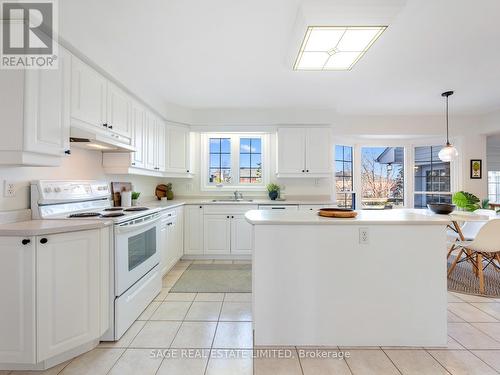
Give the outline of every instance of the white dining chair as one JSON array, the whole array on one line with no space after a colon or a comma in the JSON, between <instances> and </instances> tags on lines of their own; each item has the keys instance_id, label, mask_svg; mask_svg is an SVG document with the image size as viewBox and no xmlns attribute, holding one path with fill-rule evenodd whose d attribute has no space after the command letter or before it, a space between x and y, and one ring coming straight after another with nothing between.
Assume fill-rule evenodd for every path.
<instances>
[{"instance_id":1,"label":"white dining chair","mask_svg":"<svg viewBox=\"0 0 500 375\"><path fill-rule=\"evenodd\" d=\"M477 273L479 280L479 288L481 293L484 293L484 270L490 265L500 272L500 219L491 219L482 226L473 240L465 241L459 241L455 243L455 247L460 250L456 258L455 258L448 271L448 276L452 273L458 263L466 260L470 260ZM465 255L464 259L461 255Z\"/></svg>"}]
</instances>

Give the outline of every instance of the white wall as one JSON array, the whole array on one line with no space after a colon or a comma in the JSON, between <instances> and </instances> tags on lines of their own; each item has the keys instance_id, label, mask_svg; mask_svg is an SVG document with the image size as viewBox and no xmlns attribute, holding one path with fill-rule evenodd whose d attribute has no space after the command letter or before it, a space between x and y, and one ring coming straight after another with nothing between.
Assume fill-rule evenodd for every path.
<instances>
[{"instance_id":1,"label":"white wall","mask_svg":"<svg viewBox=\"0 0 500 375\"><path fill-rule=\"evenodd\" d=\"M0 167L0 175L3 181L1 187L2 193L0 197L0 211L23 209L29 208L30 204L29 182L33 180L44 179L99 179L109 181L129 181L133 183L134 190L141 192L141 200L149 200L153 199L155 186L162 180L157 178L138 176L119 176L105 175L102 168L102 153L98 151L89 151L72 147L72 154L64 159L60 167ZM15 182L17 190L14 198L5 198L3 192L4 187L3 180Z\"/></svg>"}]
</instances>

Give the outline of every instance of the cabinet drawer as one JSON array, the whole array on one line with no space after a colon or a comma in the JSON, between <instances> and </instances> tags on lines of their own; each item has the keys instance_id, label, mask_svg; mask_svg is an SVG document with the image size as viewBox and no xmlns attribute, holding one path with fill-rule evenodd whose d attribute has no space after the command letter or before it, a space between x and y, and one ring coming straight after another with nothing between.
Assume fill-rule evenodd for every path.
<instances>
[{"instance_id":1,"label":"cabinet drawer","mask_svg":"<svg viewBox=\"0 0 500 375\"><path fill-rule=\"evenodd\" d=\"M234 205L228 204L216 204L212 205L205 205L204 210L204 214L243 214L250 210L258 209L258 205L248 205L232 204Z\"/></svg>"}]
</instances>

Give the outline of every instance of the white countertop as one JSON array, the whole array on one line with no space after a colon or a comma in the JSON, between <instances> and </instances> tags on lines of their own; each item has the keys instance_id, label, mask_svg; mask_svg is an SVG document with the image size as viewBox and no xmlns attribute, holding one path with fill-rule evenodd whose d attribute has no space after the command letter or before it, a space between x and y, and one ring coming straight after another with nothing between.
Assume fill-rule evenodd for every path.
<instances>
[{"instance_id":1,"label":"white countertop","mask_svg":"<svg viewBox=\"0 0 500 375\"><path fill-rule=\"evenodd\" d=\"M437 215L426 209L395 209L391 210L359 210L356 218L328 218L319 216L315 211L274 211L254 210L248 211L245 215L246 220L250 223L256 225L357 225L370 224L374 225L385 224L395 224L400 225L405 224L414 225L418 224L437 225L447 225L450 221L449 215Z\"/></svg>"},{"instance_id":2,"label":"white countertop","mask_svg":"<svg viewBox=\"0 0 500 375\"><path fill-rule=\"evenodd\" d=\"M210 198L199 197L195 198L180 198L172 200L162 201L157 200L139 203L139 205L143 205L149 207L172 208L183 205L225 205L223 204L232 205L321 205L330 206L334 204L331 200L325 199L298 199L274 200L260 198L258 199L248 198L252 201L247 200L239 201L233 201L229 200L221 201L221 199L227 199L225 198Z\"/></svg>"},{"instance_id":3,"label":"white countertop","mask_svg":"<svg viewBox=\"0 0 500 375\"><path fill-rule=\"evenodd\" d=\"M113 224L113 221L103 220L82 220L75 219L71 220L33 220L14 222L12 223L0 224L0 236L34 236L76 231L95 229L101 228Z\"/></svg>"}]
</instances>

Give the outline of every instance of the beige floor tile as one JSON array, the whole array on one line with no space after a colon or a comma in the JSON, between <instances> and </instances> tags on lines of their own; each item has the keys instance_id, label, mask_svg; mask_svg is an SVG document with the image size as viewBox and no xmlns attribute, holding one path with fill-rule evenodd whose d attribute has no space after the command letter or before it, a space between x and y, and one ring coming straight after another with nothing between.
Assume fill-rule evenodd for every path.
<instances>
[{"instance_id":1,"label":"beige floor tile","mask_svg":"<svg viewBox=\"0 0 500 375\"><path fill-rule=\"evenodd\" d=\"M109 373L111 375L134 375L138 374L145 375L154 375L161 364L163 358L156 356L151 356L151 349L127 349L125 352L115 364Z\"/></svg>"},{"instance_id":2,"label":"beige floor tile","mask_svg":"<svg viewBox=\"0 0 500 375\"><path fill-rule=\"evenodd\" d=\"M194 261L190 260L185 259L178 261L175 266L180 266L185 265L189 266Z\"/></svg>"},{"instance_id":3,"label":"beige floor tile","mask_svg":"<svg viewBox=\"0 0 500 375\"><path fill-rule=\"evenodd\" d=\"M461 299L459 294L451 292L448 292L447 296L448 298L448 302L465 302L465 301Z\"/></svg>"},{"instance_id":4,"label":"beige floor tile","mask_svg":"<svg viewBox=\"0 0 500 375\"><path fill-rule=\"evenodd\" d=\"M224 301L227 302L252 302L252 293L226 293L225 296Z\"/></svg>"},{"instance_id":5,"label":"beige floor tile","mask_svg":"<svg viewBox=\"0 0 500 375\"><path fill-rule=\"evenodd\" d=\"M467 351L439 350L433 350L428 352L443 366L453 375L489 375L496 374L496 372L482 361L471 353Z\"/></svg>"},{"instance_id":6,"label":"beige floor tile","mask_svg":"<svg viewBox=\"0 0 500 375\"><path fill-rule=\"evenodd\" d=\"M496 319L482 311L476 307L470 304L466 303L448 303L448 310L468 322L493 322L497 321Z\"/></svg>"},{"instance_id":7,"label":"beige floor tile","mask_svg":"<svg viewBox=\"0 0 500 375\"><path fill-rule=\"evenodd\" d=\"M196 296L195 301L210 302L220 302L224 300L224 293L198 293Z\"/></svg>"},{"instance_id":8,"label":"beige floor tile","mask_svg":"<svg viewBox=\"0 0 500 375\"><path fill-rule=\"evenodd\" d=\"M233 261L231 260L215 260L214 259L213 264L233 264Z\"/></svg>"},{"instance_id":9,"label":"beige floor tile","mask_svg":"<svg viewBox=\"0 0 500 375\"><path fill-rule=\"evenodd\" d=\"M471 323L472 325L480 330L489 336L500 342L500 322L498 323Z\"/></svg>"},{"instance_id":10,"label":"beige floor tile","mask_svg":"<svg viewBox=\"0 0 500 375\"><path fill-rule=\"evenodd\" d=\"M465 350L465 348L459 343L454 339L452 337L448 336L448 340L447 347L443 348L437 347L424 347L424 349L428 349L445 350Z\"/></svg>"},{"instance_id":11,"label":"beige floor tile","mask_svg":"<svg viewBox=\"0 0 500 375\"><path fill-rule=\"evenodd\" d=\"M135 337L144 326L147 321L135 321L131 326L118 341L113 342L112 340L108 342L104 341L99 344L99 347L106 347L123 348L127 348Z\"/></svg>"},{"instance_id":12,"label":"beige floor tile","mask_svg":"<svg viewBox=\"0 0 500 375\"><path fill-rule=\"evenodd\" d=\"M219 317L222 305L222 302L197 302L193 302L186 315L185 320L190 321L217 321Z\"/></svg>"},{"instance_id":13,"label":"beige floor tile","mask_svg":"<svg viewBox=\"0 0 500 375\"><path fill-rule=\"evenodd\" d=\"M500 342L495 341L494 339L487 335L477 328L468 323L448 323L448 334L456 340L467 349L500 349Z\"/></svg>"},{"instance_id":14,"label":"beige floor tile","mask_svg":"<svg viewBox=\"0 0 500 375\"><path fill-rule=\"evenodd\" d=\"M162 282L162 286L165 288L171 288L177 282L178 278L177 276L167 275L163 278Z\"/></svg>"},{"instance_id":15,"label":"beige floor tile","mask_svg":"<svg viewBox=\"0 0 500 375\"><path fill-rule=\"evenodd\" d=\"M137 319L138 320L149 320L158 307L162 304L160 303L162 302L154 301L150 303Z\"/></svg>"},{"instance_id":16,"label":"beige floor tile","mask_svg":"<svg viewBox=\"0 0 500 375\"><path fill-rule=\"evenodd\" d=\"M94 349L72 360L70 364L64 368L61 374L68 375L86 375L90 374L95 375L106 374L112 367L122 354L125 349Z\"/></svg>"},{"instance_id":17,"label":"beige floor tile","mask_svg":"<svg viewBox=\"0 0 500 375\"><path fill-rule=\"evenodd\" d=\"M492 367L497 371L500 373L500 351L490 350L481 350L477 351L472 351L475 355Z\"/></svg>"},{"instance_id":18,"label":"beige floor tile","mask_svg":"<svg viewBox=\"0 0 500 375\"><path fill-rule=\"evenodd\" d=\"M192 302L194 299L196 295L196 293L170 293L166 296L165 301L179 301Z\"/></svg>"},{"instance_id":19,"label":"beige floor tile","mask_svg":"<svg viewBox=\"0 0 500 375\"><path fill-rule=\"evenodd\" d=\"M386 353L402 374L407 375L432 375L445 374L449 375L449 372L444 369L439 362L437 362L426 350L385 350Z\"/></svg>"},{"instance_id":20,"label":"beige floor tile","mask_svg":"<svg viewBox=\"0 0 500 375\"><path fill-rule=\"evenodd\" d=\"M368 375L375 374L379 375L381 374L388 375L393 374L398 375L400 374L385 353L381 350L350 350L350 357L346 359L349 367L354 375Z\"/></svg>"},{"instance_id":21,"label":"beige floor tile","mask_svg":"<svg viewBox=\"0 0 500 375\"><path fill-rule=\"evenodd\" d=\"M462 300L468 302L500 302L500 299L496 298L485 297L472 295L464 294L460 293L452 292L453 295Z\"/></svg>"},{"instance_id":22,"label":"beige floor tile","mask_svg":"<svg viewBox=\"0 0 500 375\"><path fill-rule=\"evenodd\" d=\"M450 322L465 322L464 320L455 314L450 311L448 311L447 314L447 321Z\"/></svg>"},{"instance_id":23,"label":"beige floor tile","mask_svg":"<svg viewBox=\"0 0 500 375\"><path fill-rule=\"evenodd\" d=\"M253 354L251 350L222 350L212 349L211 355L207 367L206 375L253 375L253 360L252 356Z\"/></svg>"},{"instance_id":24,"label":"beige floor tile","mask_svg":"<svg viewBox=\"0 0 500 375\"><path fill-rule=\"evenodd\" d=\"M215 339L213 346L215 348L240 349L251 349L253 346L253 342L252 323L248 322L219 322L217 327Z\"/></svg>"},{"instance_id":25,"label":"beige floor tile","mask_svg":"<svg viewBox=\"0 0 500 375\"><path fill-rule=\"evenodd\" d=\"M189 309L191 302L174 301L166 301L161 304L150 318L152 320L171 320L182 321L186 315L186 314Z\"/></svg>"},{"instance_id":26,"label":"beige floor tile","mask_svg":"<svg viewBox=\"0 0 500 375\"><path fill-rule=\"evenodd\" d=\"M165 276L165 277L169 277L169 276L173 278L177 277L178 278L184 273L185 269L181 268L175 268L177 269L172 268Z\"/></svg>"},{"instance_id":27,"label":"beige floor tile","mask_svg":"<svg viewBox=\"0 0 500 375\"><path fill-rule=\"evenodd\" d=\"M187 351L183 351L176 349L167 351L169 353L162 363L156 375L204 375L209 356L210 351L199 349Z\"/></svg>"},{"instance_id":28,"label":"beige floor tile","mask_svg":"<svg viewBox=\"0 0 500 375\"><path fill-rule=\"evenodd\" d=\"M234 259L233 264L240 264L251 265L252 263L252 261L250 260L235 260Z\"/></svg>"},{"instance_id":29,"label":"beige floor tile","mask_svg":"<svg viewBox=\"0 0 500 375\"><path fill-rule=\"evenodd\" d=\"M170 288L162 288L160 292L154 299L154 301L158 301L160 302L164 301L164 300L169 292Z\"/></svg>"},{"instance_id":30,"label":"beige floor tile","mask_svg":"<svg viewBox=\"0 0 500 375\"><path fill-rule=\"evenodd\" d=\"M306 349L298 349L299 358L303 371L304 375L329 375L333 374L338 375L350 375L351 373L344 358L333 357L338 351L334 349L319 349L316 350ZM323 354L323 358L319 356Z\"/></svg>"},{"instance_id":31,"label":"beige floor tile","mask_svg":"<svg viewBox=\"0 0 500 375\"><path fill-rule=\"evenodd\" d=\"M297 352L293 349L294 350L287 349L291 354L291 358L268 357L261 357L255 358L254 363L254 375L302 375L301 365L299 361Z\"/></svg>"},{"instance_id":32,"label":"beige floor tile","mask_svg":"<svg viewBox=\"0 0 500 375\"><path fill-rule=\"evenodd\" d=\"M498 320L500 321L500 303L496 302L497 303L470 303L474 306L486 313L492 316Z\"/></svg>"},{"instance_id":33,"label":"beige floor tile","mask_svg":"<svg viewBox=\"0 0 500 375\"><path fill-rule=\"evenodd\" d=\"M196 260L192 263L195 264L212 264L213 262L213 260Z\"/></svg>"},{"instance_id":34,"label":"beige floor tile","mask_svg":"<svg viewBox=\"0 0 500 375\"><path fill-rule=\"evenodd\" d=\"M221 313L220 317L220 321L252 321L252 304L249 302L224 302Z\"/></svg>"},{"instance_id":35,"label":"beige floor tile","mask_svg":"<svg viewBox=\"0 0 500 375\"><path fill-rule=\"evenodd\" d=\"M213 341L217 325L217 322L189 322L185 321L182 324L172 344L171 348L211 348Z\"/></svg>"},{"instance_id":36,"label":"beige floor tile","mask_svg":"<svg viewBox=\"0 0 500 375\"><path fill-rule=\"evenodd\" d=\"M8 370L0 370L0 375L52 375L56 375L60 373L71 361L72 360L68 360L58 365L52 367L46 370L38 371L12 371L12 372Z\"/></svg>"},{"instance_id":37,"label":"beige floor tile","mask_svg":"<svg viewBox=\"0 0 500 375\"><path fill-rule=\"evenodd\" d=\"M166 321L148 321L132 342L130 346L132 348L150 348L154 349L159 348L168 348L171 344L182 322Z\"/></svg>"}]
</instances>

